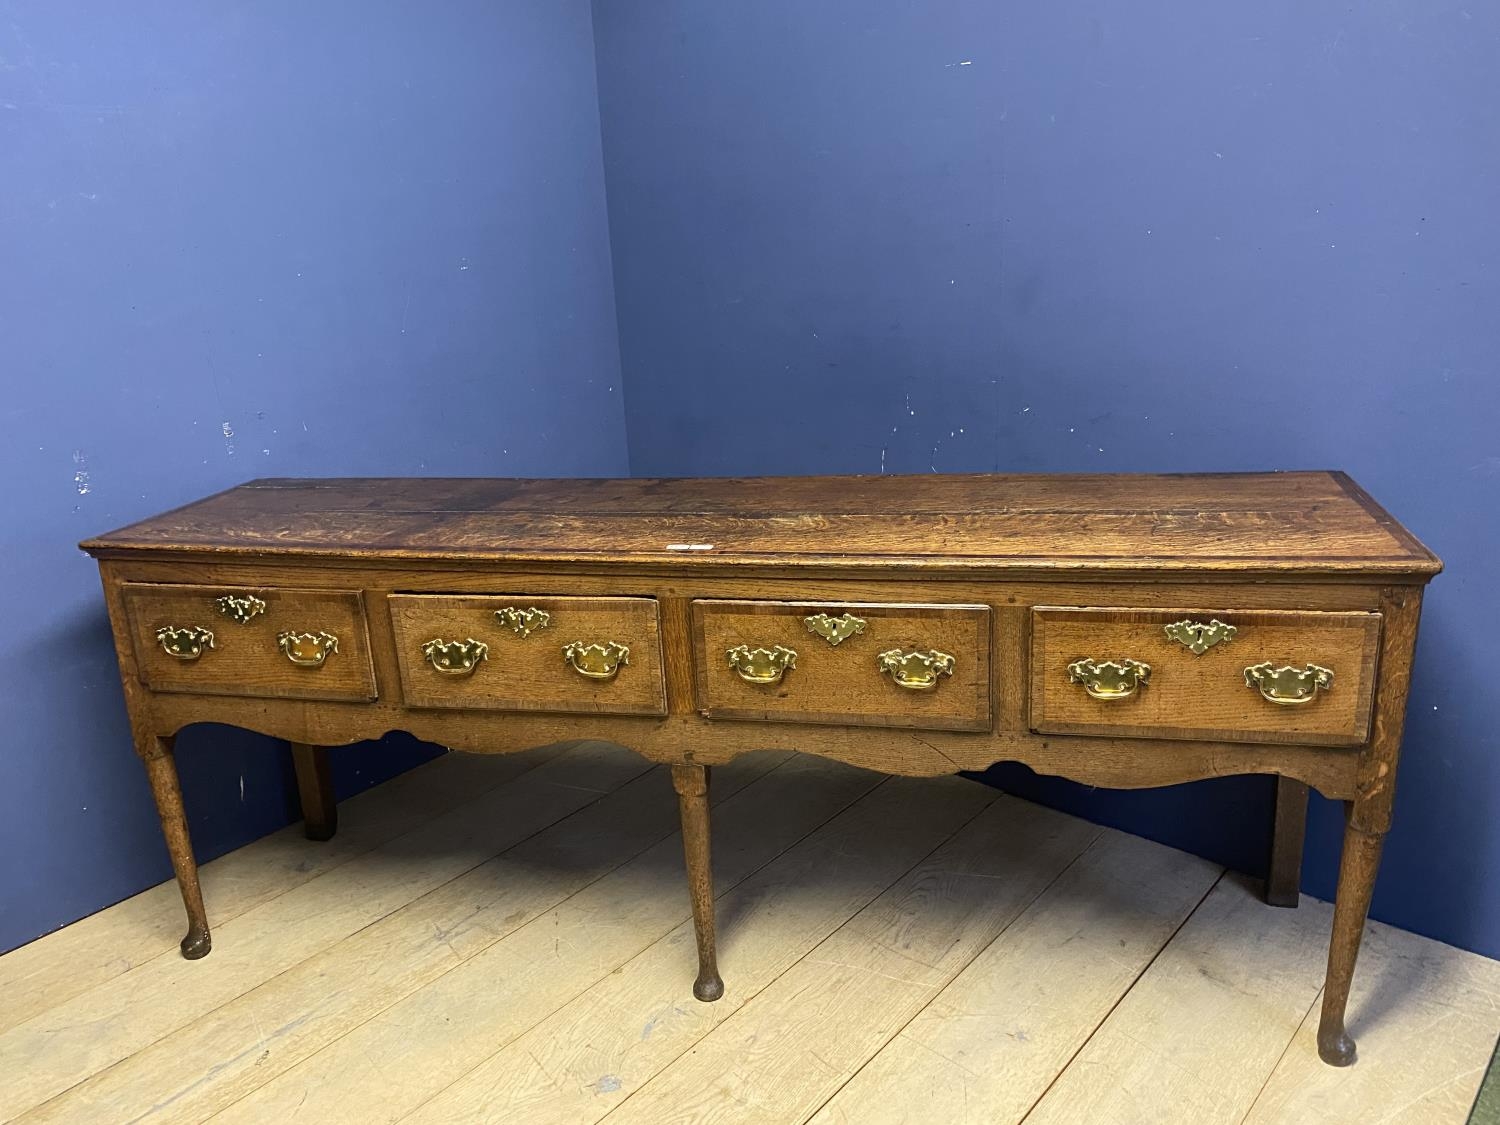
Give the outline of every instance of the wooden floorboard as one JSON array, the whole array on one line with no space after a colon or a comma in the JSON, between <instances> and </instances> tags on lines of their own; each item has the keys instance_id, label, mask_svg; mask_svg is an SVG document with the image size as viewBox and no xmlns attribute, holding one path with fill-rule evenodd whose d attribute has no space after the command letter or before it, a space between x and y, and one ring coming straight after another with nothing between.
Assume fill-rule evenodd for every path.
<instances>
[{"instance_id":1,"label":"wooden floorboard","mask_svg":"<svg viewBox=\"0 0 1500 1125\"><path fill-rule=\"evenodd\" d=\"M1366 930L1348 1009L1347 1026L1359 1045L1356 1065L1341 1069L1321 1065L1316 1054L1316 1007L1309 1013L1246 1118L1248 1125L1310 1120L1329 1125L1376 1121L1414 1125L1464 1120L1481 1083L1500 1024L1500 963L1375 922Z\"/></svg>"},{"instance_id":2,"label":"wooden floorboard","mask_svg":"<svg viewBox=\"0 0 1500 1125\"><path fill-rule=\"evenodd\" d=\"M1005 797L987 810L707 1036L606 1119L610 1123L737 1122L774 1123L805 1120L933 998L987 944L1089 846L1100 829L1080 820Z\"/></svg>"},{"instance_id":3,"label":"wooden floorboard","mask_svg":"<svg viewBox=\"0 0 1500 1125\"><path fill-rule=\"evenodd\" d=\"M741 884L730 889L719 879L720 963L726 978L726 995L713 1004L698 1003L691 994L693 931L685 915L678 927L453 1084L409 1119L426 1123L465 1121L589 1122L602 1118L882 893L998 795L955 778L934 782L893 779ZM725 839L724 826L716 823L716 841Z\"/></svg>"},{"instance_id":4,"label":"wooden floorboard","mask_svg":"<svg viewBox=\"0 0 1500 1125\"><path fill-rule=\"evenodd\" d=\"M196 1122L229 1105L598 878L675 831L677 799L663 770L647 770L607 796L421 897L57 1097L20 1119L25 1122L118 1121ZM785 754L745 755L720 771L715 790L726 798L785 760Z\"/></svg>"},{"instance_id":5,"label":"wooden floorboard","mask_svg":"<svg viewBox=\"0 0 1500 1125\"><path fill-rule=\"evenodd\" d=\"M32 1018L0 1036L0 1057L10 1071L0 1090L0 1120L13 1117L145 1047L488 859L493 854L598 798L651 767L644 760L597 744L583 744L386 844L274 898L215 928L215 950L201 962L189 962L170 954L156 958Z\"/></svg>"},{"instance_id":6,"label":"wooden floorboard","mask_svg":"<svg viewBox=\"0 0 1500 1125\"><path fill-rule=\"evenodd\" d=\"M474 754L451 753L343 802L344 826L331 842L308 841L299 822L201 866L202 893L217 926L374 848L554 757L564 747L556 746L488 761ZM176 884L168 881L0 957L0 1033L155 957L175 954L186 925Z\"/></svg>"},{"instance_id":7,"label":"wooden floorboard","mask_svg":"<svg viewBox=\"0 0 1500 1125\"><path fill-rule=\"evenodd\" d=\"M1228 875L1220 881L1095 1032L1026 1118L1027 1124L1105 1122L1199 1125L1242 1120L1319 992L1332 910L1311 900L1296 910L1267 907L1249 880Z\"/></svg>"},{"instance_id":8,"label":"wooden floorboard","mask_svg":"<svg viewBox=\"0 0 1500 1125\"><path fill-rule=\"evenodd\" d=\"M568 1122L1077 1123L1463 1122L1500 1030L1500 963L1375 923L1366 935L1348 1016L1361 1058L1346 1070L1321 1064L1313 1041L1331 908L1306 897L1297 911L1265 907L1254 883L1182 853L1016 800L962 779L888 779L831 762L781 754L749 755L715 772L715 866L725 998L708 1006L692 999L693 945L672 790L664 772L617 748L578 744L513 757L447 756L344 804L334 841L308 843L296 826L204 866L216 950L200 963L176 956L183 916L174 886L162 885L0 959L0 1121L46 1122Z\"/></svg>"},{"instance_id":9,"label":"wooden floorboard","mask_svg":"<svg viewBox=\"0 0 1500 1125\"><path fill-rule=\"evenodd\" d=\"M919 1119L919 1114L956 1125L1022 1120L1222 874L1218 866L1167 847L1106 829L1089 849L813 1117L817 1125L876 1125Z\"/></svg>"},{"instance_id":10,"label":"wooden floorboard","mask_svg":"<svg viewBox=\"0 0 1500 1125\"><path fill-rule=\"evenodd\" d=\"M689 912L679 840L671 837L380 1014L214 1117L215 1122L324 1121L392 1122L409 1113L494 1052L681 923ZM864 788L870 779L844 766L842 787L798 783L751 788L740 802L731 798L718 811L717 879L731 887L820 824L855 796L847 787ZM822 763L804 768L816 776L832 776ZM693 961L684 949L683 972L692 974Z\"/></svg>"}]
</instances>

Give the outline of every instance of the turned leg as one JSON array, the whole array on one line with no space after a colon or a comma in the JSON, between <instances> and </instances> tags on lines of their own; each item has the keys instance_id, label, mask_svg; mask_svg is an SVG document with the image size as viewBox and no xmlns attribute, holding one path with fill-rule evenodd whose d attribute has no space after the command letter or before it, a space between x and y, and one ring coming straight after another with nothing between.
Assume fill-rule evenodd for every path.
<instances>
[{"instance_id":1,"label":"turned leg","mask_svg":"<svg viewBox=\"0 0 1500 1125\"><path fill-rule=\"evenodd\" d=\"M1355 1044L1345 1031L1345 1009L1377 873L1384 833L1366 830L1358 825L1351 806L1346 806L1346 827L1336 895L1333 925L1318 1036L1319 1053L1324 1062L1337 1066L1347 1066L1355 1061Z\"/></svg>"},{"instance_id":2,"label":"turned leg","mask_svg":"<svg viewBox=\"0 0 1500 1125\"><path fill-rule=\"evenodd\" d=\"M209 954L211 939L200 887L197 867L190 842L171 738L147 737L138 749L146 768L172 864L183 897L189 924L188 932L180 944L182 955L188 959L197 959Z\"/></svg>"},{"instance_id":3,"label":"turned leg","mask_svg":"<svg viewBox=\"0 0 1500 1125\"><path fill-rule=\"evenodd\" d=\"M306 836L310 840L325 841L331 839L337 830L337 810L326 748L293 742L291 748Z\"/></svg>"},{"instance_id":4,"label":"turned leg","mask_svg":"<svg viewBox=\"0 0 1500 1125\"><path fill-rule=\"evenodd\" d=\"M1265 900L1270 905L1296 908L1299 900L1309 790L1305 783L1285 776L1277 776L1271 849L1265 888Z\"/></svg>"},{"instance_id":5,"label":"turned leg","mask_svg":"<svg viewBox=\"0 0 1500 1125\"><path fill-rule=\"evenodd\" d=\"M699 968L693 991L696 998L707 1003L723 996L724 987L716 966L715 928L710 849L710 833L708 795L709 775L706 767L686 764L672 766L673 782L679 797L683 842L698 952Z\"/></svg>"}]
</instances>

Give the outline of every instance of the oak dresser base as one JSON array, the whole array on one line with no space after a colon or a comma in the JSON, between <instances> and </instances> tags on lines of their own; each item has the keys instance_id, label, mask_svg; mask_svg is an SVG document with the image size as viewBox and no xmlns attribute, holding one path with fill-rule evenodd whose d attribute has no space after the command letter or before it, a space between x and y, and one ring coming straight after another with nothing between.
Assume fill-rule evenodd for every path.
<instances>
[{"instance_id":1,"label":"oak dresser base","mask_svg":"<svg viewBox=\"0 0 1500 1125\"><path fill-rule=\"evenodd\" d=\"M1347 819L1317 1045L1330 1065L1355 1061L1344 1012L1391 809L1423 587L1441 563L1341 473L1234 476L819 478L651 481L261 480L84 543L99 560L137 753L144 762L189 920L182 956L202 958L212 944L173 756L175 734L195 722L228 723L290 742L307 837L326 841L338 828L326 750L400 730L454 749L497 754L580 737L618 743L672 769L699 954L694 996L708 1002L723 996L715 945L708 794L710 766L761 747L802 751L897 775L935 776L1012 761L1087 784L1134 789L1236 774L1270 774L1277 785L1266 901L1296 906L1309 790L1344 802Z\"/></svg>"}]
</instances>

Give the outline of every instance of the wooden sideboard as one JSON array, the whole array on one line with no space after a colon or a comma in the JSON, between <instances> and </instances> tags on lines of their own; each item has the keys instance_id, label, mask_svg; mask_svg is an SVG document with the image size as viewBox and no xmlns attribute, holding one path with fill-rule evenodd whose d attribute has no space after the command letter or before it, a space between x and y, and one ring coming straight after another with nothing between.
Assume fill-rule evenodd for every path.
<instances>
[{"instance_id":1,"label":"wooden sideboard","mask_svg":"<svg viewBox=\"0 0 1500 1125\"><path fill-rule=\"evenodd\" d=\"M1328 1063L1354 1061L1343 1015L1391 806L1423 586L1442 564L1343 473L1185 476L1021 475L635 480L353 479L256 481L81 544L99 561L136 749L145 763L190 921L183 956L204 956L211 944L173 758L173 735L195 721L229 723L290 741L309 835L326 839L336 824L323 749L401 730L453 748L497 753L575 737L612 740L671 767L680 802L699 957L696 996L717 999L707 768L753 748L784 747L901 775L939 775L1010 760L1096 786L1147 787L1240 773L1278 777L1268 899L1296 905L1308 785L1346 805L1346 825L1318 1046Z\"/></svg>"}]
</instances>

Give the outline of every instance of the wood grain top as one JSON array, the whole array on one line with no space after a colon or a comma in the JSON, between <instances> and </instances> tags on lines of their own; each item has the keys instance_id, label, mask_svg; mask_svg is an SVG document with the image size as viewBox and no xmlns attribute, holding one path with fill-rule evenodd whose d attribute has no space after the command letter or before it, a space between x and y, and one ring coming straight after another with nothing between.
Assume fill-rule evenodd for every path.
<instances>
[{"instance_id":1,"label":"wood grain top","mask_svg":"<svg viewBox=\"0 0 1500 1125\"><path fill-rule=\"evenodd\" d=\"M153 555L421 561L479 560L560 564L627 563L681 567L770 565L941 570L1194 571L1430 577L1441 569L1440 561L1341 472L1184 475L964 475L638 479L351 478L257 480L81 543L83 549L101 558Z\"/></svg>"}]
</instances>

